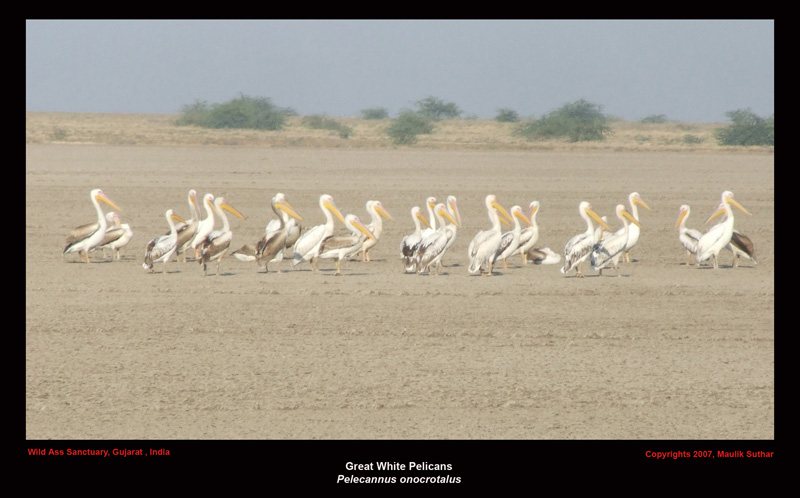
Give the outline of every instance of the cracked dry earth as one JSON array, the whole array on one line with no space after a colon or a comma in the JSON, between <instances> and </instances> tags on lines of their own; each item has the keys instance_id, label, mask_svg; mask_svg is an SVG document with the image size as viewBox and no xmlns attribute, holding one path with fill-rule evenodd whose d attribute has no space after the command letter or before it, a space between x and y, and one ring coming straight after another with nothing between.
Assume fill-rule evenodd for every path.
<instances>
[{"instance_id":1,"label":"cracked dry earth","mask_svg":"<svg viewBox=\"0 0 800 498\"><path fill-rule=\"evenodd\" d=\"M774 158L772 154L657 152L545 152L231 148L28 144L26 154L26 438L33 439L774 439ZM318 196L330 193L341 211L367 219L366 200L379 199L391 216L369 262L345 261L338 277L331 261L322 261L320 273L303 264L292 270L285 259L280 274L228 257L206 277L197 262L171 262L167 274L144 271L142 263L146 242L167 230L163 214L168 207L188 219L187 191L224 195L248 220L231 219L234 248L259 240L273 215L268 199L282 191L309 227L324 222ZM614 207L636 190L653 210L640 210L641 240L632 252L633 261L601 276L586 268L583 280L559 273L560 265L526 265L517 255L488 278L468 275L467 243L490 224L482 199L492 192L506 208L539 200L540 245L562 254L566 240L585 229L576 206L585 199L617 229ZM732 255L723 250L720 269L687 267L675 224L681 203L693 207L687 225L704 231L723 190L731 190L752 216L736 212L736 227L754 241L759 261L731 269ZM457 196L463 224L438 276L403 274L398 248L401 238L413 230L409 210L432 195L443 201L450 194ZM99 187L120 207L121 220L130 224L135 235L117 263L93 252L90 265L62 253L69 230L97 218L88 194Z\"/></svg>"}]
</instances>

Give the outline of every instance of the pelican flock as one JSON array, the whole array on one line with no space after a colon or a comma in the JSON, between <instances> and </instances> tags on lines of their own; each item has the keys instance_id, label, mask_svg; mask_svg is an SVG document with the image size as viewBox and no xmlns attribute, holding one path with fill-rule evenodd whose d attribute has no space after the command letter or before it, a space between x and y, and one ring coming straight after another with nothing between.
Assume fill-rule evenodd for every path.
<instances>
[{"instance_id":1,"label":"pelican flock","mask_svg":"<svg viewBox=\"0 0 800 498\"><path fill-rule=\"evenodd\" d=\"M164 213L169 226L169 232L148 241L143 267L152 271L155 263L164 263L163 273L167 273L167 263L175 256L186 261L188 251L192 251L207 276L209 263L216 261L218 276L222 259L229 253L241 261L256 262L269 273L269 263L280 263L286 250L292 253L292 268L303 262L309 262L313 272L319 271L319 259L334 259L337 275L342 275L341 262L354 257L363 262L371 262L370 251L385 233L382 222L393 218L378 200L370 200L365 203L372 223L363 223L354 213L343 216L330 194L321 195L318 202L326 221L303 232L300 227L301 218L281 192L271 199L270 206L275 216L266 225L263 237L256 243L245 244L235 251L230 252L233 235L226 211L245 221L244 216L222 197L208 193L203 196L202 209L198 206L196 190L190 189L186 197L191 217L186 222L171 209ZM491 226L476 233L468 244L468 275L492 276L498 258L508 268L507 259L516 254L521 254L523 266L561 264L562 255L546 247L535 247L540 237L536 218L541 206L538 200L531 201L526 210L517 204L507 211L491 193L484 198L484 204ZM638 242L642 227L637 215L637 207L652 210L636 191L628 195L628 205L618 204L614 212L623 226L614 232L603 217L599 216L588 201L581 201L577 209L586 226L586 230L571 238L564 247L562 275L574 271L576 277L584 277L582 266L588 259L591 268L602 276L604 269L613 268L620 277L620 264L629 262L630 249ZM415 205L410 211L415 230L402 237L399 249L405 273L440 274L444 258L463 226L456 196L448 195L446 203L435 202L437 197L428 197L424 208ZM714 268L719 268L719 254L722 249L730 250L734 258L731 267L737 268L742 259L757 264L753 240L736 229L733 208L751 215L735 198L730 190L721 194L721 203L704 224L709 224L719 217L723 219L704 233L686 226L691 210L688 204L681 205L674 227L678 229L678 238L687 255L686 266L691 266L693 256L697 267L710 261ZM82 261L89 263L91 251L112 249L111 261L120 261L120 249L129 244L133 234L129 224L121 222L118 206L100 189L93 189L90 196L98 221L78 227L69 234L63 254L77 253ZM348 232L335 233L335 218L343 223ZM101 201L115 210L104 213L100 206ZM502 224L514 227L504 234ZM422 213L428 209L430 220Z\"/></svg>"}]
</instances>

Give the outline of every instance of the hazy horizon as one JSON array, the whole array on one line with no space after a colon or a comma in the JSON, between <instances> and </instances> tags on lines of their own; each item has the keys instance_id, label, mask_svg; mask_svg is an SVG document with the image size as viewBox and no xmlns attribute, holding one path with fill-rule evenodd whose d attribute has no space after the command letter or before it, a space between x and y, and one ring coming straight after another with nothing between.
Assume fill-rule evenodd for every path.
<instances>
[{"instance_id":1,"label":"hazy horizon","mask_svg":"<svg viewBox=\"0 0 800 498\"><path fill-rule=\"evenodd\" d=\"M176 114L193 102L223 103L242 95L269 98L276 106L292 108L302 115L359 116L363 109L384 107L392 117L430 95L458 105L463 117L494 118L500 108L511 108L524 118L536 117L581 98L600 106L605 114L631 121L662 114L672 121L725 122L725 112L746 108L763 117L774 114L774 20L644 20L640 21L434 20L274 20L230 21L26 20L26 111Z\"/></svg>"}]
</instances>

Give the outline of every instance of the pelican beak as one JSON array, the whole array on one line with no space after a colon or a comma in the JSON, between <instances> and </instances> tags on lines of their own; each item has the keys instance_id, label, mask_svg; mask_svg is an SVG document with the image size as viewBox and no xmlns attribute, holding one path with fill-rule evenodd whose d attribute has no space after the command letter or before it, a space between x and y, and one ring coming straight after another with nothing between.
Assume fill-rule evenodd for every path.
<instances>
[{"instance_id":1,"label":"pelican beak","mask_svg":"<svg viewBox=\"0 0 800 498\"><path fill-rule=\"evenodd\" d=\"M531 219L533 219L534 215L538 212L539 207L538 206L534 206L531 210L529 217Z\"/></svg>"},{"instance_id":2,"label":"pelican beak","mask_svg":"<svg viewBox=\"0 0 800 498\"><path fill-rule=\"evenodd\" d=\"M461 223L460 212L458 208L457 204L455 200L451 200L449 203L452 210L455 216L456 223L455 223L458 228L462 227Z\"/></svg>"},{"instance_id":3,"label":"pelican beak","mask_svg":"<svg viewBox=\"0 0 800 498\"><path fill-rule=\"evenodd\" d=\"M637 227L642 228L641 224L627 211L625 211L621 214L632 223L636 225Z\"/></svg>"},{"instance_id":4,"label":"pelican beak","mask_svg":"<svg viewBox=\"0 0 800 498\"><path fill-rule=\"evenodd\" d=\"M494 201L491 205L502 215L501 220L509 227L512 223L512 218L503 206L501 206L498 202Z\"/></svg>"},{"instance_id":5,"label":"pelican beak","mask_svg":"<svg viewBox=\"0 0 800 498\"><path fill-rule=\"evenodd\" d=\"M439 209L438 213L455 225L458 226L458 225L453 217L444 209Z\"/></svg>"},{"instance_id":6,"label":"pelican beak","mask_svg":"<svg viewBox=\"0 0 800 498\"><path fill-rule=\"evenodd\" d=\"M532 224L530 220L520 211L521 212L515 212L514 215L515 216L518 218L519 218L526 222L528 226L532 226Z\"/></svg>"},{"instance_id":7,"label":"pelican beak","mask_svg":"<svg viewBox=\"0 0 800 498\"><path fill-rule=\"evenodd\" d=\"M184 221L179 215L173 213L171 216L171 218L182 223L185 223L185 219Z\"/></svg>"},{"instance_id":8,"label":"pelican beak","mask_svg":"<svg viewBox=\"0 0 800 498\"><path fill-rule=\"evenodd\" d=\"M430 224L426 218L425 217L425 216L418 212L416 216L429 228L432 228Z\"/></svg>"},{"instance_id":9,"label":"pelican beak","mask_svg":"<svg viewBox=\"0 0 800 498\"><path fill-rule=\"evenodd\" d=\"M640 205L648 210L651 210L647 204L641 199L640 198L636 198L632 201L636 204L638 204Z\"/></svg>"},{"instance_id":10,"label":"pelican beak","mask_svg":"<svg viewBox=\"0 0 800 498\"><path fill-rule=\"evenodd\" d=\"M683 219L687 216L688 212L688 211L683 210L680 214L679 217L676 222L675 227L675 228L679 227Z\"/></svg>"},{"instance_id":11,"label":"pelican beak","mask_svg":"<svg viewBox=\"0 0 800 498\"><path fill-rule=\"evenodd\" d=\"M380 205L375 207L376 211L383 217L387 219L392 220L392 219L391 215Z\"/></svg>"},{"instance_id":12,"label":"pelican beak","mask_svg":"<svg viewBox=\"0 0 800 498\"><path fill-rule=\"evenodd\" d=\"M281 210L287 213L287 214L300 221L303 221L301 217L299 216L288 202L284 201L276 204L276 208Z\"/></svg>"},{"instance_id":13,"label":"pelican beak","mask_svg":"<svg viewBox=\"0 0 800 498\"><path fill-rule=\"evenodd\" d=\"M329 210L344 224L345 222L344 218L338 209L332 202L326 201L322 204Z\"/></svg>"},{"instance_id":14,"label":"pelican beak","mask_svg":"<svg viewBox=\"0 0 800 498\"><path fill-rule=\"evenodd\" d=\"M741 211L746 214L751 215L748 211L735 200L731 198L729 198L725 200L730 204L736 207Z\"/></svg>"},{"instance_id":15,"label":"pelican beak","mask_svg":"<svg viewBox=\"0 0 800 498\"><path fill-rule=\"evenodd\" d=\"M377 240L373 234L362 224L357 220L353 220L352 222L353 226L354 226L366 236L370 238L375 241L377 241Z\"/></svg>"},{"instance_id":16,"label":"pelican beak","mask_svg":"<svg viewBox=\"0 0 800 498\"><path fill-rule=\"evenodd\" d=\"M611 229L603 219L595 212L591 209L586 209L586 213L588 214L599 224L606 230L611 231Z\"/></svg>"},{"instance_id":17,"label":"pelican beak","mask_svg":"<svg viewBox=\"0 0 800 498\"><path fill-rule=\"evenodd\" d=\"M198 213L200 212L200 208L197 201L196 195L192 195L194 196L191 196L191 200L195 208L198 212Z\"/></svg>"},{"instance_id":18,"label":"pelican beak","mask_svg":"<svg viewBox=\"0 0 800 498\"><path fill-rule=\"evenodd\" d=\"M707 224L712 221L712 220L725 213L727 211L723 208L719 209L707 219L705 223Z\"/></svg>"},{"instance_id":19,"label":"pelican beak","mask_svg":"<svg viewBox=\"0 0 800 498\"><path fill-rule=\"evenodd\" d=\"M118 211L122 211L121 210L111 199L107 197L104 193L101 192L96 195L95 199L99 201L102 201Z\"/></svg>"},{"instance_id":20,"label":"pelican beak","mask_svg":"<svg viewBox=\"0 0 800 498\"><path fill-rule=\"evenodd\" d=\"M233 207L228 204L223 202L220 206L222 208L228 211L243 220L247 219L237 210Z\"/></svg>"}]
</instances>

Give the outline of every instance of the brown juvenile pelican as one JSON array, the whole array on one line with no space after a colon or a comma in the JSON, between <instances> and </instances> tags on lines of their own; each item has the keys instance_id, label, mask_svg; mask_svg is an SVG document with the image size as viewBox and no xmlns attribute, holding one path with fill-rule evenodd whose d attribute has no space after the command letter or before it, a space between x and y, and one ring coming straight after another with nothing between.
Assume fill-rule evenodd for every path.
<instances>
[{"instance_id":1,"label":"brown juvenile pelican","mask_svg":"<svg viewBox=\"0 0 800 498\"><path fill-rule=\"evenodd\" d=\"M204 275L207 275L207 263L216 260L217 264L217 274L219 277L220 271L220 266L222 259L229 249L231 241L233 237L228 219L223 211L228 211L243 220L246 218L234 208L226 202L225 197L217 197L214 201L214 206L223 223L222 229L213 231L202 241L197 246L199 253L198 263L203 265Z\"/></svg>"},{"instance_id":2,"label":"brown juvenile pelican","mask_svg":"<svg viewBox=\"0 0 800 498\"><path fill-rule=\"evenodd\" d=\"M283 254L289 234L287 230L290 228L285 221L285 217L294 220L302 221L302 218L296 213L292 207L286 200L284 194L280 193L271 199L271 206L277 217L278 223L278 227L272 231L266 232L264 237L256 244L256 260L259 266L263 264L267 273L269 269L267 265L271 262L277 260L278 266L278 271L280 274L280 263L283 258Z\"/></svg>"},{"instance_id":3,"label":"brown juvenile pelican","mask_svg":"<svg viewBox=\"0 0 800 498\"><path fill-rule=\"evenodd\" d=\"M116 260L120 261L120 249L126 246L132 238L133 234L129 224L125 223L120 223L121 220L118 214L114 212L110 212L106 214L107 220L112 221L113 226L107 228L104 238L100 245L93 250L102 249L105 257L105 249L110 249L112 252L112 261Z\"/></svg>"},{"instance_id":4,"label":"brown juvenile pelican","mask_svg":"<svg viewBox=\"0 0 800 498\"><path fill-rule=\"evenodd\" d=\"M734 229L730 244L726 247L732 252L734 257L733 265L734 269L738 267L740 258L750 259L755 266L757 263L755 252L754 245L751 239L745 235Z\"/></svg>"}]
</instances>

